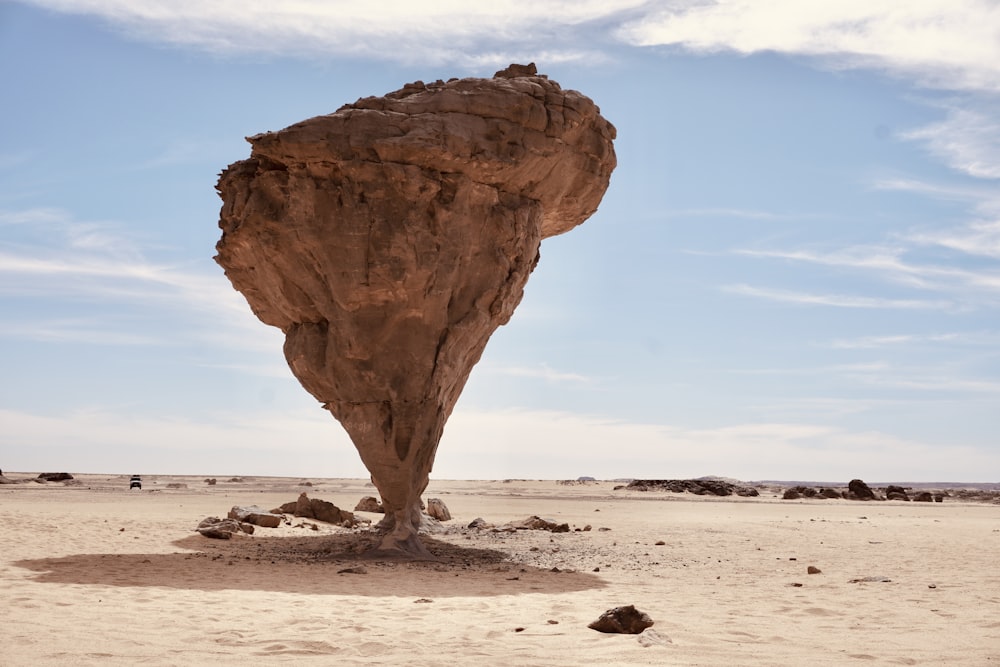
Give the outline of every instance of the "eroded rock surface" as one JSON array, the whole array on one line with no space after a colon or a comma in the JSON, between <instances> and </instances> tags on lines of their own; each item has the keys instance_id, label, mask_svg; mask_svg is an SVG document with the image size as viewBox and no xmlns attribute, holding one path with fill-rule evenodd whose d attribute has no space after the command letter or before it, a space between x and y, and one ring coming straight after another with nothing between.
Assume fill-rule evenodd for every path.
<instances>
[{"instance_id":1,"label":"eroded rock surface","mask_svg":"<svg viewBox=\"0 0 1000 667\"><path fill-rule=\"evenodd\" d=\"M344 425L377 486L392 527L380 548L425 556L416 532L420 522L419 499L425 488L445 423L494 329L509 321L538 258L541 239L570 230L596 212L616 163L612 142L616 133L591 100L540 75L530 66L513 66L489 79L474 78L411 84L386 96L364 98L331 114L303 121L281 131L251 136L252 156L225 169L217 185L222 201L217 261L260 319L286 333L284 351L291 370L307 390Z\"/></svg>"}]
</instances>

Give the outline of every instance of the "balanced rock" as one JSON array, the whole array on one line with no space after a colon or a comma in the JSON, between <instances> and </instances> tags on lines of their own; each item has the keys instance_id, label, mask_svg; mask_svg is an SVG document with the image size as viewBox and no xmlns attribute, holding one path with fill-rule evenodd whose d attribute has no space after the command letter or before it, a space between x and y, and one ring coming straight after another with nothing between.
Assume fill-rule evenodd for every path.
<instances>
[{"instance_id":1,"label":"balanced rock","mask_svg":"<svg viewBox=\"0 0 1000 667\"><path fill-rule=\"evenodd\" d=\"M588 625L589 628L605 633L640 634L647 628L651 627L654 623L649 615L636 609L632 604L627 606L619 607L604 612L599 618Z\"/></svg>"},{"instance_id":2,"label":"balanced rock","mask_svg":"<svg viewBox=\"0 0 1000 667\"><path fill-rule=\"evenodd\" d=\"M216 260L260 320L283 330L285 356L297 380L345 427L379 491L387 513L387 533L377 548L418 557L429 556L416 534L421 522L419 499L426 487L444 425L493 330L509 321L538 260L541 239L569 231L596 212L617 161L612 147L616 131L587 96L561 87L528 65L508 67L491 79L471 78L411 84L384 96L364 98L333 113L250 138L251 158L229 165L216 186L223 201Z\"/></svg>"}]
</instances>

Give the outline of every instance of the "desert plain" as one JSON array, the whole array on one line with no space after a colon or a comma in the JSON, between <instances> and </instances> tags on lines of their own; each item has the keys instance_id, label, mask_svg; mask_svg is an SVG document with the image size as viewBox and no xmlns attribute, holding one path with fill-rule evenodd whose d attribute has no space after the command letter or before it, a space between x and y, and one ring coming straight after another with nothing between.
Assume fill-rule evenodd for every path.
<instances>
[{"instance_id":1,"label":"desert plain","mask_svg":"<svg viewBox=\"0 0 1000 667\"><path fill-rule=\"evenodd\" d=\"M377 541L373 532L290 517L280 525L228 540L207 539L193 530L205 516L224 517L232 506L278 507L306 493L352 511L363 496L378 495L367 480L234 477L207 484L203 476L145 475L142 490L129 490L129 475L81 475L66 483L27 482L0 486L0 665L678 665L682 666L917 665L1000 666L1000 504L949 497L942 503L816 499L782 500L780 489L761 487L759 498L718 497L616 488L620 481L432 481L423 498L443 499L453 517L423 537L436 562L373 561L363 555ZM629 604L652 617L654 625L640 634L606 634L587 628L602 612ZM568 524L569 532L501 529L504 525L533 515ZM498 529L467 527L478 517ZM357 516L377 522L381 516L358 511ZM6 472L12 480L36 474Z\"/></svg>"}]
</instances>

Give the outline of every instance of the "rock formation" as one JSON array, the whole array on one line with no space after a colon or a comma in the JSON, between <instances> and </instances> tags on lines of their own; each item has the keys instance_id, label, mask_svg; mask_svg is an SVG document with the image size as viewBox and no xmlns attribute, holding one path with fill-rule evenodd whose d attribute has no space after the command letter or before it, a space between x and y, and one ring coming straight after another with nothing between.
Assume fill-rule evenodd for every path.
<instances>
[{"instance_id":1,"label":"rock formation","mask_svg":"<svg viewBox=\"0 0 1000 667\"><path fill-rule=\"evenodd\" d=\"M196 530L205 537L216 539L230 539L235 534L254 534L254 525L231 518L221 519L217 517L208 517L200 522Z\"/></svg>"},{"instance_id":2,"label":"rock formation","mask_svg":"<svg viewBox=\"0 0 1000 667\"><path fill-rule=\"evenodd\" d=\"M272 510L272 514L290 514L297 517L313 519L327 523L334 524L349 528L357 525L359 521L352 512L341 509L331 502L316 498L310 499L304 491L296 500L282 505Z\"/></svg>"},{"instance_id":3,"label":"rock formation","mask_svg":"<svg viewBox=\"0 0 1000 667\"><path fill-rule=\"evenodd\" d=\"M262 321L285 332L285 357L299 382L343 424L370 473L386 508L389 528L379 549L416 556L428 556L418 537L420 495L425 489L445 422L493 330L509 321L538 258L541 239L571 230L596 211L616 162L612 142L616 131L591 100L540 75L530 66L513 66L489 79L474 78L410 84L383 97L364 98L331 114L303 121L280 131L250 137L251 157L227 167L217 185L222 201L217 261Z\"/></svg>"},{"instance_id":4,"label":"rock formation","mask_svg":"<svg viewBox=\"0 0 1000 667\"><path fill-rule=\"evenodd\" d=\"M616 487L639 491L658 490L667 490L677 493L689 492L698 495L729 496L735 494L742 497L759 497L758 489L725 481L708 479L668 480L650 480L638 479L631 482L626 486Z\"/></svg>"},{"instance_id":5,"label":"rock formation","mask_svg":"<svg viewBox=\"0 0 1000 667\"><path fill-rule=\"evenodd\" d=\"M233 506L228 514L228 518L241 522L263 527L275 528L279 526L283 517L278 513L268 512L256 506Z\"/></svg>"},{"instance_id":6,"label":"rock formation","mask_svg":"<svg viewBox=\"0 0 1000 667\"><path fill-rule=\"evenodd\" d=\"M444 502L437 498L430 498L427 502L426 511L428 516L439 521L449 521L453 518L449 510Z\"/></svg>"},{"instance_id":7,"label":"rock formation","mask_svg":"<svg viewBox=\"0 0 1000 667\"><path fill-rule=\"evenodd\" d=\"M848 489L848 498L855 500L876 500L877 498L872 490L863 480L857 479L853 479L849 482Z\"/></svg>"},{"instance_id":8,"label":"rock formation","mask_svg":"<svg viewBox=\"0 0 1000 667\"><path fill-rule=\"evenodd\" d=\"M54 472L46 472L38 475L36 479L45 482L52 482L73 480L74 478L71 474L64 472L52 473Z\"/></svg>"}]
</instances>

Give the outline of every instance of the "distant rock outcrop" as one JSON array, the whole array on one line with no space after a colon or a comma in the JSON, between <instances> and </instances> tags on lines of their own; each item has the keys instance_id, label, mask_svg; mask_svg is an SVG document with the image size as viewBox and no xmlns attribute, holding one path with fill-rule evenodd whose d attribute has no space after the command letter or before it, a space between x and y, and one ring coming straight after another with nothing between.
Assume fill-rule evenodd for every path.
<instances>
[{"instance_id":1,"label":"distant rock outcrop","mask_svg":"<svg viewBox=\"0 0 1000 667\"><path fill-rule=\"evenodd\" d=\"M74 478L71 474L64 472L52 473L54 472L46 472L38 475L36 479L46 482L53 482L73 480Z\"/></svg>"},{"instance_id":2,"label":"distant rock outcrop","mask_svg":"<svg viewBox=\"0 0 1000 667\"><path fill-rule=\"evenodd\" d=\"M534 65L513 65L489 79L472 78L412 83L382 97L369 97L279 131L251 136L252 156L225 169L217 186L223 200L216 260L259 318L285 333L284 355L297 379L347 430L382 497L389 529L378 549L419 556L428 555L416 534L421 521L419 498L425 489L445 423L493 331L510 319L539 256L540 240L574 229L597 210L617 161L612 146L616 131L590 99L537 74Z\"/></svg>"},{"instance_id":3,"label":"distant rock outcrop","mask_svg":"<svg viewBox=\"0 0 1000 667\"><path fill-rule=\"evenodd\" d=\"M638 491L659 490L666 490L676 493L689 492L696 495L706 495L725 496L736 495L744 497L754 497L759 496L758 490L754 488L714 479L688 480L647 480L640 479L634 480L624 487L615 487Z\"/></svg>"}]
</instances>

